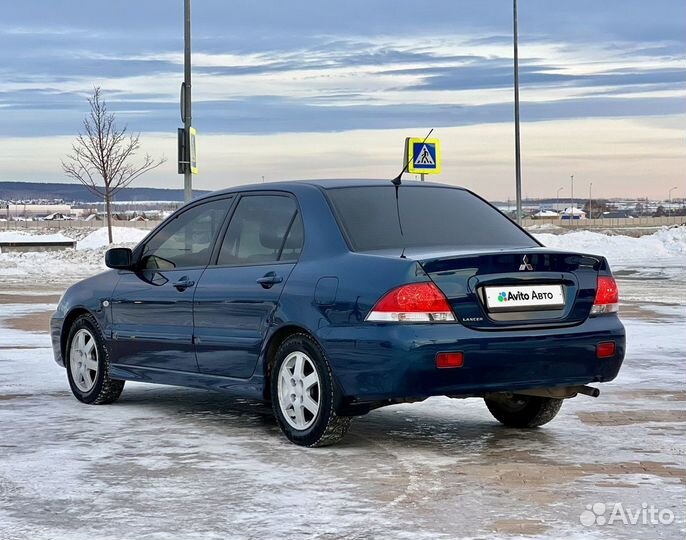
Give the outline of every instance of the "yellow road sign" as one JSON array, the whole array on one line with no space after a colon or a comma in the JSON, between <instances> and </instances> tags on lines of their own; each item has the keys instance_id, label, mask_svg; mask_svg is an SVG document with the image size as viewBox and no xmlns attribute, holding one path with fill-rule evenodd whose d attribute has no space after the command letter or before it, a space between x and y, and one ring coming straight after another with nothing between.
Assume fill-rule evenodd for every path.
<instances>
[{"instance_id":1,"label":"yellow road sign","mask_svg":"<svg viewBox=\"0 0 686 540\"><path fill-rule=\"evenodd\" d=\"M405 156L408 172L412 174L440 174L441 170L441 161L440 142L438 139L406 138Z\"/></svg>"},{"instance_id":2,"label":"yellow road sign","mask_svg":"<svg viewBox=\"0 0 686 540\"><path fill-rule=\"evenodd\" d=\"M197 136L197 132L195 128L191 127L189 130L189 158L190 166L192 174L198 174L197 154L196 145Z\"/></svg>"}]
</instances>

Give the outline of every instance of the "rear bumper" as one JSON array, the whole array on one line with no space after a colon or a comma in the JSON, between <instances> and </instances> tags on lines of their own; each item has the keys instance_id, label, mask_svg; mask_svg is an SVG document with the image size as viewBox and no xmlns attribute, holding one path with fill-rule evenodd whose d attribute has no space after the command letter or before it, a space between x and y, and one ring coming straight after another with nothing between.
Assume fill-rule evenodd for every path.
<instances>
[{"instance_id":1,"label":"rear bumper","mask_svg":"<svg viewBox=\"0 0 686 540\"><path fill-rule=\"evenodd\" d=\"M574 385L609 381L615 378L621 366L625 351L625 330L618 317L611 315L591 318L577 327L523 331L500 331L488 332L472 330L459 324L412 325L384 324L368 324L356 326L321 328L319 337L327 353L336 377L348 401L353 402L422 398L437 395L482 395L488 392L506 391ZM460 368L436 369L436 353L463 351L465 364ZM596 344L613 340L617 346L612 358L597 359Z\"/></svg>"}]
</instances>

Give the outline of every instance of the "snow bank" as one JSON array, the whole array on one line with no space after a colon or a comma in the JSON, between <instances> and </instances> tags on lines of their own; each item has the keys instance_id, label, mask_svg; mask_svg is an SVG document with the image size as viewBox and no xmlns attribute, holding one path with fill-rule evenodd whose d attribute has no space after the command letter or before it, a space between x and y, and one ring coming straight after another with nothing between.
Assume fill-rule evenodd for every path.
<instances>
[{"instance_id":1,"label":"snow bank","mask_svg":"<svg viewBox=\"0 0 686 540\"><path fill-rule=\"evenodd\" d=\"M65 236L60 233L48 234L34 234L28 231L0 231L0 242L58 242L73 241L72 239Z\"/></svg>"},{"instance_id":2,"label":"snow bank","mask_svg":"<svg viewBox=\"0 0 686 540\"><path fill-rule=\"evenodd\" d=\"M114 227L112 229L114 244L137 244L151 231L134 228ZM90 250L103 248L109 246L108 233L107 227L103 227L91 233L83 239L78 242L77 247L78 250Z\"/></svg>"},{"instance_id":3,"label":"snow bank","mask_svg":"<svg viewBox=\"0 0 686 540\"><path fill-rule=\"evenodd\" d=\"M49 283L70 283L90 276L105 270L104 259L105 252L109 247L107 229L101 228L90 233L77 243L77 248L50 252L0 253L0 283L19 283L39 281L44 284ZM147 235L149 231L133 228L113 227L114 245L132 247ZM29 233L17 235L12 231L12 236L1 232L0 241L6 238L15 238L19 239L5 241L27 241L31 239L68 239L59 234L51 235L34 235Z\"/></svg>"},{"instance_id":4,"label":"snow bank","mask_svg":"<svg viewBox=\"0 0 686 540\"><path fill-rule=\"evenodd\" d=\"M0 231L0 242L30 242L53 241L73 241L80 237L79 231L72 230L73 238L68 237L61 233L46 234L36 231L26 230ZM82 250L86 249L90 250L103 248L109 246L107 227L102 227L91 232L77 242L77 249ZM150 231L136 228L118 227L113 227L112 231L114 244L136 244L142 240ZM88 231L86 231L80 234L84 234Z\"/></svg>"},{"instance_id":5,"label":"snow bank","mask_svg":"<svg viewBox=\"0 0 686 540\"><path fill-rule=\"evenodd\" d=\"M105 269L104 264L104 250L92 250L76 251L72 249L47 252L22 252L0 253L0 284L6 283L37 282L42 284L64 282L72 282L95 274Z\"/></svg>"},{"instance_id":6,"label":"snow bank","mask_svg":"<svg viewBox=\"0 0 686 540\"><path fill-rule=\"evenodd\" d=\"M533 234L540 232L552 231L557 232L562 232L567 230L566 228L561 226L550 223L538 223L525 227L527 231Z\"/></svg>"},{"instance_id":7,"label":"snow bank","mask_svg":"<svg viewBox=\"0 0 686 540\"><path fill-rule=\"evenodd\" d=\"M668 265L677 264L686 265L686 225L672 228L665 228L653 234L636 238L620 235L614 236L588 231L578 231L560 235L542 233L533 235L546 246L549 247L605 256L612 266L623 267L637 265L659 266L664 264Z\"/></svg>"}]
</instances>

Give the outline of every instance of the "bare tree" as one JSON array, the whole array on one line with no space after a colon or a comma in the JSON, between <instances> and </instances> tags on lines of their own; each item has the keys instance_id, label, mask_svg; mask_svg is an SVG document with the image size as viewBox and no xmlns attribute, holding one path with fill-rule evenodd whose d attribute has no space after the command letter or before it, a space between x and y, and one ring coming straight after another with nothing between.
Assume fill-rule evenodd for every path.
<instances>
[{"instance_id":1,"label":"bare tree","mask_svg":"<svg viewBox=\"0 0 686 540\"><path fill-rule=\"evenodd\" d=\"M120 129L116 126L114 113L109 112L99 87L94 87L92 98L87 99L90 109L83 122L83 128L72 147L72 151L62 163L63 170L66 175L79 181L94 194L104 200L108 231L109 243L113 242L112 231L112 213L111 204L117 193L143 174L163 164L167 158L155 160L147 153L140 163L133 163L133 158L140 147L139 134L128 134L126 125Z\"/></svg>"}]
</instances>

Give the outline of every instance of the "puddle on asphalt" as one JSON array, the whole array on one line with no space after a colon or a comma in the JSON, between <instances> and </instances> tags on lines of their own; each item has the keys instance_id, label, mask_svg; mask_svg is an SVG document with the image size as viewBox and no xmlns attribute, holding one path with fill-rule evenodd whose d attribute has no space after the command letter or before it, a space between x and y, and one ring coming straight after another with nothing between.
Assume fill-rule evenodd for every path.
<instances>
[{"instance_id":1,"label":"puddle on asphalt","mask_svg":"<svg viewBox=\"0 0 686 540\"><path fill-rule=\"evenodd\" d=\"M638 410L612 411L578 412L575 414L584 424L600 426L620 426L655 422L674 423L686 423L686 411L680 410L654 410L642 409Z\"/></svg>"},{"instance_id":2,"label":"puddle on asphalt","mask_svg":"<svg viewBox=\"0 0 686 540\"><path fill-rule=\"evenodd\" d=\"M0 393L0 401L7 401L17 399L21 399L28 398L32 396L31 394L9 394L1 395Z\"/></svg>"}]
</instances>

